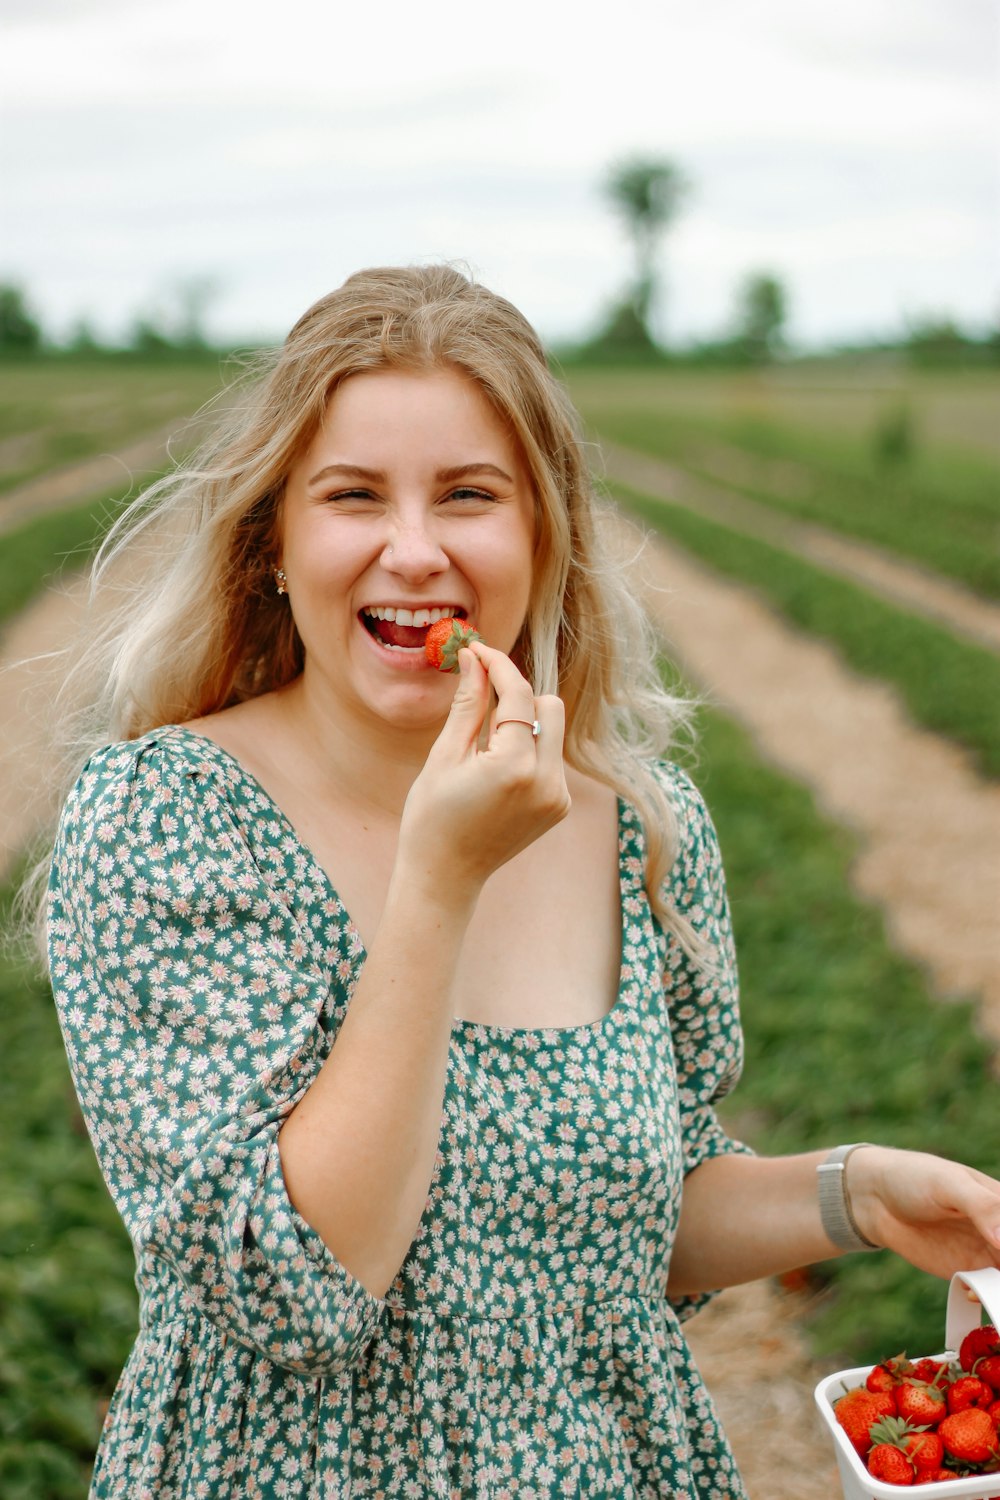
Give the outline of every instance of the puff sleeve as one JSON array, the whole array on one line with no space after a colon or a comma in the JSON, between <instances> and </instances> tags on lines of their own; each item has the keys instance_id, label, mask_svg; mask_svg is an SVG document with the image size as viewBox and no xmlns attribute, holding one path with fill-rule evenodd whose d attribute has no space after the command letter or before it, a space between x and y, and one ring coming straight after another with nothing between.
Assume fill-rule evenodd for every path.
<instances>
[{"instance_id":1,"label":"puff sleeve","mask_svg":"<svg viewBox=\"0 0 1000 1500\"><path fill-rule=\"evenodd\" d=\"M50 878L49 957L54 994L77 1094L107 1183L139 1256L167 1261L200 1311L220 1330L288 1370L329 1377L359 1361L386 1305L352 1276L295 1210L285 1189L278 1149L279 1125L316 1075L329 1044L330 976L310 961L298 914L258 869L224 794L211 775L154 741L103 750L86 767L64 808Z\"/></svg>"}]
</instances>

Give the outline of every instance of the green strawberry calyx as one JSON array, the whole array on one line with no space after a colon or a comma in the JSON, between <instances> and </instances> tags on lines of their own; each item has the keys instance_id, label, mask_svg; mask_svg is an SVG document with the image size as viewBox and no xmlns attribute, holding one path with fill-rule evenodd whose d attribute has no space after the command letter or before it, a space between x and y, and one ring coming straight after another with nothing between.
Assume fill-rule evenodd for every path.
<instances>
[{"instance_id":1,"label":"green strawberry calyx","mask_svg":"<svg viewBox=\"0 0 1000 1500\"><path fill-rule=\"evenodd\" d=\"M886 1444L900 1448L902 1451L906 1452L905 1439L912 1434L929 1431L929 1427L925 1425L917 1425L897 1416L886 1416L873 1423L868 1432L874 1444Z\"/></svg>"}]
</instances>

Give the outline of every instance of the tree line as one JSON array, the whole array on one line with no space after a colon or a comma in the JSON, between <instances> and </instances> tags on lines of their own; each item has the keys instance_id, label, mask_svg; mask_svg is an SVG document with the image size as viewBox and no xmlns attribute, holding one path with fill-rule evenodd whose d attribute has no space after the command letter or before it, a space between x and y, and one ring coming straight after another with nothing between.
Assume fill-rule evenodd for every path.
<instances>
[{"instance_id":1,"label":"tree line","mask_svg":"<svg viewBox=\"0 0 1000 1500\"><path fill-rule=\"evenodd\" d=\"M655 333L655 324L663 321L665 295L658 254L659 242L680 212L693 186L678 165L667 158L638 155L618 161L607 171L602 184L603 195L624 226L632 248L632 273L623 293L613 303L596 335L576 349L579 357L592 360L643 362L671 359L703 364L762 365L790 356L786 332L790 297L782 280L771 268L749 271L738 286L730 329L719 338L701 341L677 351ZM894 341L878 341L831 352L856 353L899 350L916 363L939 364L1000 363L1000 324L982 340L969 336L948 316L931 316L916 320Z\"/></svg>"},{"instance_id":2,"label":"tree line","mask_svg":"<svg viewBox=\"0 0 1000 1500\"><path fill-rule=\"evenodd\" d=\"M558 352L565 361L606 363L651 363L678 361L700 364L765 365L792 356L787 334L789 295L784 283L773 267L748 271L738 287L730 327L721 336L677 348L664 335L665 286L660 265L662 240L688 199L693 185L679 166L668 158L636 154L610 166L600 186L605 200L624 225L631 250L631 269L622 291L614 298L594 335ZM213 351L205 326L205 313L219 286L211 277L191 277L174 284L171 308L137 316L123 342L108 346L83 319L66 340L56 346L48 337L23 287L11 282L0 283L0 356L36 355L54 349L73 354L131 353L145 357L193 356ZM833 353L904 352L914 363L949 365L1000 363L1000 323L984 338L970 337L948 316L932 316L915 321L897 338L827 351Z\"/></svg>"}]
</instances>

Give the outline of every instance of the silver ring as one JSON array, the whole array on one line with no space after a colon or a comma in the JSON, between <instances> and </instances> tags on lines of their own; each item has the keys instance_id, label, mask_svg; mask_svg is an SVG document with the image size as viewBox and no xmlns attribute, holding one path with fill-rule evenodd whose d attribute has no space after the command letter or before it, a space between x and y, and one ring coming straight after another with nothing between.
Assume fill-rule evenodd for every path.
<instances>
[{"instance_id":1,"label":"silver ring","mask_svg":"<svg viewBox=\"0 0 1000 1500\"><path fill-rule=\"evenodd\" d=\"M513 723L522 724L531 729L533 738L538 739L540 732L540 724L537 719L530 721L517 718L508 718L508 719L496 722L495 727L496 731L505 724Z\"/></svg>"}]
</instances>

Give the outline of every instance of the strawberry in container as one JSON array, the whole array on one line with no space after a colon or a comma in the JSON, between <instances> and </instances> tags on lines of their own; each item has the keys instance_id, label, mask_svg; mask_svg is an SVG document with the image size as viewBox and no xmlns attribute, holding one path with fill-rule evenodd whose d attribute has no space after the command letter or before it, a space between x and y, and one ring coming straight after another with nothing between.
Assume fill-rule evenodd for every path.
<instances>
[{"instance_id":1,"label":"strawberry in container","mask_svg":"<svg viewBox=\"0 0 1000 1500\"><path fill-rule=\"evenodd\" d=\"M900 1353L876 1365L843 1371L822 1381L815 1390L818 1407L833 1436L845 1500L885 1500L903 1487L924 1487L929 1499L1000 1500L1000 1270L990 1267L955 1275L948 1294L945 1353L912 1361ZM984 1309L991 1322L979 1323ZM970 1301L967 1290L973 1292L979 1304Z\"/></svg>"}]
</instances>

